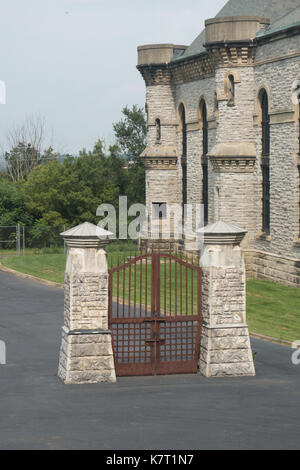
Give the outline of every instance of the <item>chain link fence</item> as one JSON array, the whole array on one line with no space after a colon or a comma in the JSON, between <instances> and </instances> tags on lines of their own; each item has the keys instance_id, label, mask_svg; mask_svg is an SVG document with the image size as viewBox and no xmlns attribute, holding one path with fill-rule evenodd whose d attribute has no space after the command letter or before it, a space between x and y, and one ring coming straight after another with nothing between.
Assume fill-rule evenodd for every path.
<instances>
[{"instance_id":1,"label":"chain link fence","mask_svg":"<svg viewBox=\"0 0 300 470\"><path fill-rule=\"evenodd\" d=\"M61 233L69 228L65 226L52 227L40 226L23 226L19 224L14 225L7 225L0 226L0 255L16 255L20 256L29 253L52 252L65 250L66 249L64 241L60 235Z\"/></svg>"}]
</instances>

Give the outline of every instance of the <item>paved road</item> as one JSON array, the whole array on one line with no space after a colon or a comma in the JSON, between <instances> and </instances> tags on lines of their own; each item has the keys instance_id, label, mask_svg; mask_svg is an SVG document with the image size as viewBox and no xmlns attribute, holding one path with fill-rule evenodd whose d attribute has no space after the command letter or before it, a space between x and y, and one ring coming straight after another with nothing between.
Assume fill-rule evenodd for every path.
<instances>
[{"instance_id":1,"label":"paved road","mask_svg":"<svg viewBox=\"0 0 300 470\"><path fill-rule=\"evenodd\" d=\"M293 366L290 359L292 351L288 348L264 342L253 340L253 348L258 351L256 362L257 378L207 379L197 376L175 376L119 379L117 384L65 386L56 377L61 328L63 319L63 291L18 278L0 271L0 338L6 342L8 364L0 367L0 449L176 449L296 449L300 447L300 367Z\"/></svg>"}]
</instances>

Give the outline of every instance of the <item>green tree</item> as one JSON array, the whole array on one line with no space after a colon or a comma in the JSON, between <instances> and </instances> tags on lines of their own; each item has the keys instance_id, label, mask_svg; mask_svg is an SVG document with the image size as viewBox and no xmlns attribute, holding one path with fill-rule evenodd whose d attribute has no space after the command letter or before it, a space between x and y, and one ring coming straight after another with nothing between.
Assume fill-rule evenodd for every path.
<instances>
[{"instance_id":1,"label":"green tree","mask_svg":"<svg viewBox=\"0 0 300 470\"><path fill-rule=\"evenodd\" d=\"M147 125L144 111L136 105L133 105L131 109L127 106L123 108L122 113L125 118L121 120L113 125L113 127L117 143L123 153L131 160L136 161L145 148L146 146Z\"/></svg>"},{"instance_id":2,"label":"green tree","mask_svg":"<svg viewBox=\"0 0 300 470\"><path fill-rule=\"evenodd\" d=\"M128 170L128 185L126 194L128 197L129 204L138 203L144 203L145 199L145 171L141 159L139 158L146 146L147 127L145 114L142 108L135 105L130 109L127 105L122 111L124 119L113 125L113 127L116 139L116 143L119 148L121 153L126 156L127 161L129 161Z\"/></svg>"},{"instance_id":3,"label":"green tree","mask_svg":"<svg viewBox=\"0 0 300 470\"><path fill-rule=\"evenodd\" d=\"M0 226L11 225L16 225L18 222L24 225L29 224L33 221L32 220L26 209L26 197L23 192L22 185L14 183L10 180L5 175L1 175L0 182Z\"/></svg>"},{"instance_id":4,"label":"green tree","mask_svg":"<svg viewBox=\"0 0 300 470\"><path fill-rule=\"evenodd\" d=\"M103 203L110 203L118 208L119 194L125 194L128 183L128 176L124 166L124 159L114 154L105 155L103 141L97 141L92 151L81 150L79 158L67 156L62 163L55 161L51 161L34 169L24 184L24 189L27 195L27 210L35 221L31 234L36 243L43 243L43 239L48 240L53 244L53 238L49 235L51 231L57 234L64 225L70 227L86 221L97 223L99 220L96 214L98 206Z\"/></svg>"}]
</instances>

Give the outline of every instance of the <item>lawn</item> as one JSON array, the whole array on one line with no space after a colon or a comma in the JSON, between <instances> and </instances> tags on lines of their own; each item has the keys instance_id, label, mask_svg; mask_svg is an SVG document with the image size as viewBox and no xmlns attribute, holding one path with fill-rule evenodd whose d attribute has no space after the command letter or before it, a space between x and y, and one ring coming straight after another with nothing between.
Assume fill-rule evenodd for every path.
<instances>
[{"instance_id":1,"label":"lawn","mask_svg":"<svg viewBox=\"0 0 300 470\"><path fill-rule=\"evenodd\" d=\"M247 320L251 332L289 341L300 340L300 289L285 286L268 281L248 280L247 285ZM63 252L58 253L32 254L24 256L11 256L1 259L2 264L7 267L28 274L63 284L65 261L65 256ZM191 297L191 289L186 291L186 276L184 268L181 274L179 267L161 265L161 272L162 283L166 282L166 289L167 295L162 300L162 309L173 310L179 307L179 300L175 301L174 294L170 295L170 277L173 279L171 289L175 293L174 284L177 278L177 291L183 289L183 312L187 307L189 301L191 305L196 306L196 292L195 277L193 283L193 303ZM132 267L130 271L130 286L129 282L129 269L123 283L122 272L119 276L120 291L119 298L129 300L130 291L130 301L134 301L134 282L138 285L136 302L146 304L146 297L139 297L139 288L141 279L145 283L146 273L146 265L139 264L136 269ZM110 249L108 255L109 265L115 265L127 259L129 255L128 246L114 244ZM114 297L119 296L116 289L117 281L117 274L114 274ZM149 283L151 278L151 269L149 265L147 273ZM147 295L148 306L150 301L150 288ZM190 277L187 285L191 285ZM177 269L177 274L175 277L175 269Z\"/></svg>"}]
</instances>

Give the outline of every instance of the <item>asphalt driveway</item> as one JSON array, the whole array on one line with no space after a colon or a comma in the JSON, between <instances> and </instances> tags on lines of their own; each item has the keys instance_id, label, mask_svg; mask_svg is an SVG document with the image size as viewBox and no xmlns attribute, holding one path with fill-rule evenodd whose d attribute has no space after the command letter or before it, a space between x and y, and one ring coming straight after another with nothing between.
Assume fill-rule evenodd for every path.
<instances>
[{"instance_id":1,"label":"asphalt driveway","mask_svg":"<svg viewBox=\"0 0 300 470\"><path fill-rule=\"evenodd\" d=\"M56 376L60 343L60 331L63 321L63 291L26 280L21 279L0 271L0 339L7 343L7 366L0 366L0 449L154 449L158 450L181 449L300 449L300 366L294 366L291 362L292 349L256 340L252 340L253 348L257 352L256 361L257 378L209 379L194 375L136 378L120 378L116 384L64 386Z\"/></svg>"}]
</instances>

